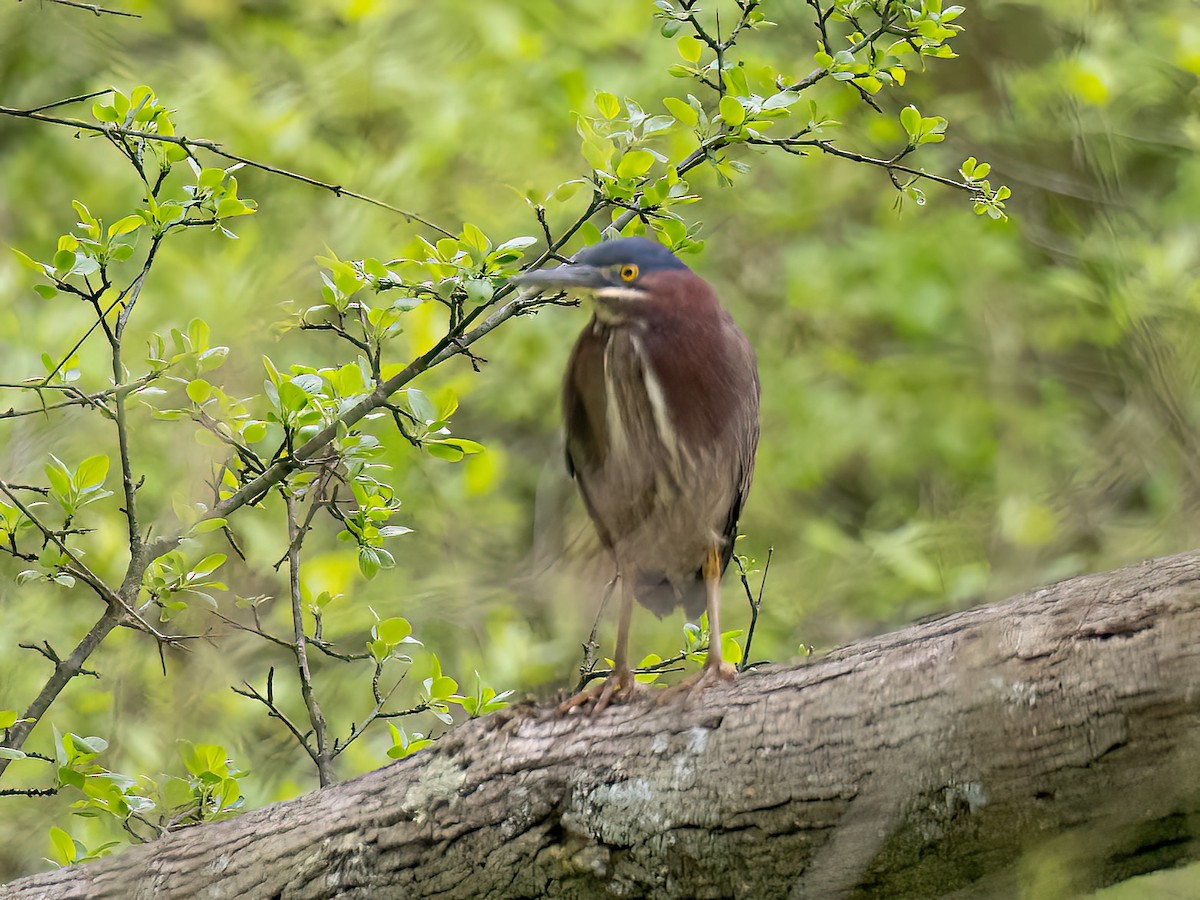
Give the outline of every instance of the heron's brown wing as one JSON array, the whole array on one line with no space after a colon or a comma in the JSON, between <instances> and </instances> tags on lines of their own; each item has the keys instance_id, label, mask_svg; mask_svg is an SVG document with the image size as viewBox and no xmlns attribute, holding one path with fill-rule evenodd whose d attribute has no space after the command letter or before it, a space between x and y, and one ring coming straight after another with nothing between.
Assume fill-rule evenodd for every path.
<instances>
[{"instance_id":1,"label":"heron's brown wing","mask_svg":"<svg viewBox=\"0 0 1200 900\"><path fill-rule=\"evenodd\" d=\"M722 550L721 569L722 573L731 561L737 534L737 525L752 484L760 427L760 384L754 352L745 335L735 326L729 330L729 339L736 349L735 353L740 357L741 369L752 373L752 383L741 397L737 409L734 439L737 443L738 485L722 534L724 539Z\"/></svg>"},{"instance_id":2,"label":"heron's brown wing","mask_svg":"<svg viewBox=\"0 0 1200 900\"><path fill-rule=\"evenodd\" d=\"M593 323L589 323L577 340L568 363L563 389L566 461L569 474L577 478L582 470L585 474L598 470L603 464L608 445L604 385L604 347L602 339L597 333Z\"/></svg>"},{"instance_id":3,"label":"heron's brown wing","mask_svg":"<svg viewBox=\"0 0 1200 900\"><path fill-rule=\"evenodd\" d=\"M596 508L590 497L590 491L603 466L608 446L604 373L604 344L593 319L581 333L574 347L567 367L563 390L566 465L569 473L575 480L604 547L613 547L613 539L597 516Z\"/></svg>"}]
</instances>

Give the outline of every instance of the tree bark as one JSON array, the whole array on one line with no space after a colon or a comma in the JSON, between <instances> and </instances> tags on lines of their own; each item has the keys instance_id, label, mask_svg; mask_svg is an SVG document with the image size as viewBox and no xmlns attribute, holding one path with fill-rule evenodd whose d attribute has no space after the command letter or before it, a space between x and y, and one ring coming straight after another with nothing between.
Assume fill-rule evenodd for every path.
<instances>
[{"instance_id":1,"label":"tree bark","mask_svg":"<svg viewBox=\"0 0 1200 900\"><path fill-rule=\"evenodd\" d=\"M1189 553L1061 583L844 648L814 663L761 670L699 695L649 696L590 717L525 706L469 723L408 760L312 794L211 825L192 828L93 863L10 882L3 895L14 898L637 897L955 897L1066 896L1200 857L1200 553Z\"/></svg>"}]
</instances>

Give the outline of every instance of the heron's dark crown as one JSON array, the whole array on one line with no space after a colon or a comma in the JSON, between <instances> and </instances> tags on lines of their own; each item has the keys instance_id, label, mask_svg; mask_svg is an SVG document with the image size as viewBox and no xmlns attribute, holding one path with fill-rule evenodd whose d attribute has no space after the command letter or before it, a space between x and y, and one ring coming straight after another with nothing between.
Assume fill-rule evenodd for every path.
<instances>
[{"instance_id":1,"label":"heron's dark crown","mask_svg":"<svg viewBox=\"0 0 1200 900\"><path fill-rule=\"evenodd\" d=\"M577 253L573 260L575 263L604 268L629 264L636 265L643 275L659 270L676 269L687 269L686 265L665 246L657 242L641 237L630 237L604 241L585 248Z\"/></svg>"}]
</instances>

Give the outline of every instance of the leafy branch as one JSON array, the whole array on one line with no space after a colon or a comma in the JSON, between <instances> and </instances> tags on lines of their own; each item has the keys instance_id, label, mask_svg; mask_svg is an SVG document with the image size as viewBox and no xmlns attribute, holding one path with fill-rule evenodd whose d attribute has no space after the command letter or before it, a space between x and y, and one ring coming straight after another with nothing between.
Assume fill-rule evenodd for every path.
<instances>
[{"instance_id":1,"label":"leafy branch","mask_svg":"<svg viewBox=\"0 0 1200 900\"><path fill-rule=\"evenodd\" d=\"M118 146L127 140L168 144L181 148L191 157L197 149L206 151L225 160L325 190L337 196L355 199L400 215L408 222L420 224L438 233L453 237L452 233L418 214L336 184L327 182L228 151L220 143L203 138L193 139L158 130L152 131L131 127L137 117L127 120L116 118L117 113L107 112L114 107L96 105L101 111L98 122L46 115L43 110L111 93L121 96L114 88L54 102L48 105L31 109L12 108L0 105L0 114L25 119L63 126L104 136Z\"/></svg>"},{"instance_id":2,"label":"leafy branch","mask_svg":"<svg viewBox=\"0 0 1200 900\"><path fill-rule=\"evenodd\" d=\"M69 542L81 536L69 526L86 488L96 498L109 462L76 485L71 470L47 469L48 491L65 509L64 527L55 529L1 482L0 531L11 555L37 562L36 576L80 578L106 601L106 612L52 676L0 746L0 775L21 750L34 725L115 626L134 624L163 644L180 640L150 626L144 615L153 608L165 623L197 600L240 629L292 654L309 725L300 725L275 699L273 665L264 691L236 688L281 721L313 762L322 785L334 780L333 760L380 718L390 725L393 757L416 751L430 739L396 726L395 718L427 712L448 723L452 704L476 716L504 704L507 695L482 686L466 697L434 656L418 702L405 710L387 709L408 670L386 691L381 685L387 663L412 664L402 649L416 640L401 616L377 620L363 653L346 652L322 638L322 617L334 597L306 598L301 574L303 544L318 512L325 512L356 551L360 569L367 578L396 563L386 543L410 530L390 523L400 504L379 471L380 441L367 427L385 415L412 446L453 462L482 448L449 431L456 400L435 405L412 380L458 355L481 367L473 346L506 322L570 300L515 292L510 277L564 258L570 248L613 234L652 233L678 251L694 250L701 242L680 211L700 199L687 179L699 169L730 185L749 168L737 155L740 146L798 154L814 151L885 170L897 189L924 202L913 182L927 180L967 193L978 211L1002 218L1007 188L990 188L987 163L966 160L957 179L924 171L902 160L944 137L946 120L905 107L898 117L907 141L892 157L879 157L845 149L828 136L839 124L820 115L814 100L806 116L795 113L802 94L828 80L852 89L876 111L878 92L903 86L910 68L928 58L948 58L960 8L923 0L919 7L858 0L808 1L817 16L816 69L797 81L776 73L752 83L736 55L740 42L767 23L758 0L735 0L736 21L724 35L693 0L657 0L658 16L682 59L669 70L705 95L664 98L665 114L649 114L637 102L600 91L595 95L596 114L577 121L587 173L528 199L543 249L526 256L539 239L525 234L496 242L469 222L456 233L417 214L342 187L227 151L214 141L177 136L174 116L147 87L82 95L33 109L0 108L5 115L100 135L127 160L142 187L144 206L107 226L77 201L78 233L63 234L50 260L18 255L40 279L39 295L85 303L95 320L65 356L43 359L46 375L2 387L33 392L40 405L0 415L9 418L79 406L100 411L114 426L130 557L118 588L84 566ZM127 372L123 339L163 242L184 230L199 228L232 237L231 222L258 207L240 196L237 174L245 167L387 208L429 231L395 260L324 258L319 299L292 320L292 328L330 333L351 355L338 366L277 365L267 358L264 395L239 399L208 380L230 351L211 344L208 326L200 320L153 339L144 374ZM210 592L226 590L213 576L225 554L209 554L192 563L186 553L204 534L220 530L233 542L229 519L244 507L261 505L278 492L283 497L291 633L285 639L263 627L256 601L248 601L253 625L222 614ZM189 504L175 531L142 526L128 412L130 399L143 403L161 420L190 420L225 443L230 457L214 471L211 498ZM318 701L309 647L334 660L373 662L369 711L337 739ZM428 350L403 362L392 361L393 347L413 308L434 303L445 311L446 329ZM108 345L110 385L89 391L78 387L78 350L97 333ZM705 635L692 625L684 649L670 659L646 658L639 671L647 679L703 653ZM203 770L228 793L217 810L237 800L223 753L212 751ZM46 110L99 97L91 121L50 115ZM687 137L687 148L674 159L658 148L666 136ZM131 276L120 276L144 233L150 238ZM201 155L212 154L232 166L204 166ZM43 404L48 390L63 394L63 402ZM747 665L752 629L741 661Z\"/></svg>"}]
</instances>

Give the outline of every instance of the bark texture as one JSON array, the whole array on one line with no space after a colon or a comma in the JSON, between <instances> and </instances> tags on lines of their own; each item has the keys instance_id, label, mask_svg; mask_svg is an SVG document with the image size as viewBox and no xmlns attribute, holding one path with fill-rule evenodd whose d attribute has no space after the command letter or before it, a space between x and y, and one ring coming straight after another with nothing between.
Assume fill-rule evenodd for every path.
<instances>
[{"instance_id":1,"label":"bark texture","mask_svg":"<svg viewBox=\"0 0 1200 900\"><path fill-rule=\"evenodd\" d=\"M190 829L94 863L26 878L0 890L10 898L645 897L952 897L1064 896L1200 857L1200 553L1189 553L1045 587L1011 599L858 643L811 664L760 671L697 696L633 702L591 718L526 707L465 724L426 752L349 782L217 824Z\"/></svg>"}]
</instances>

